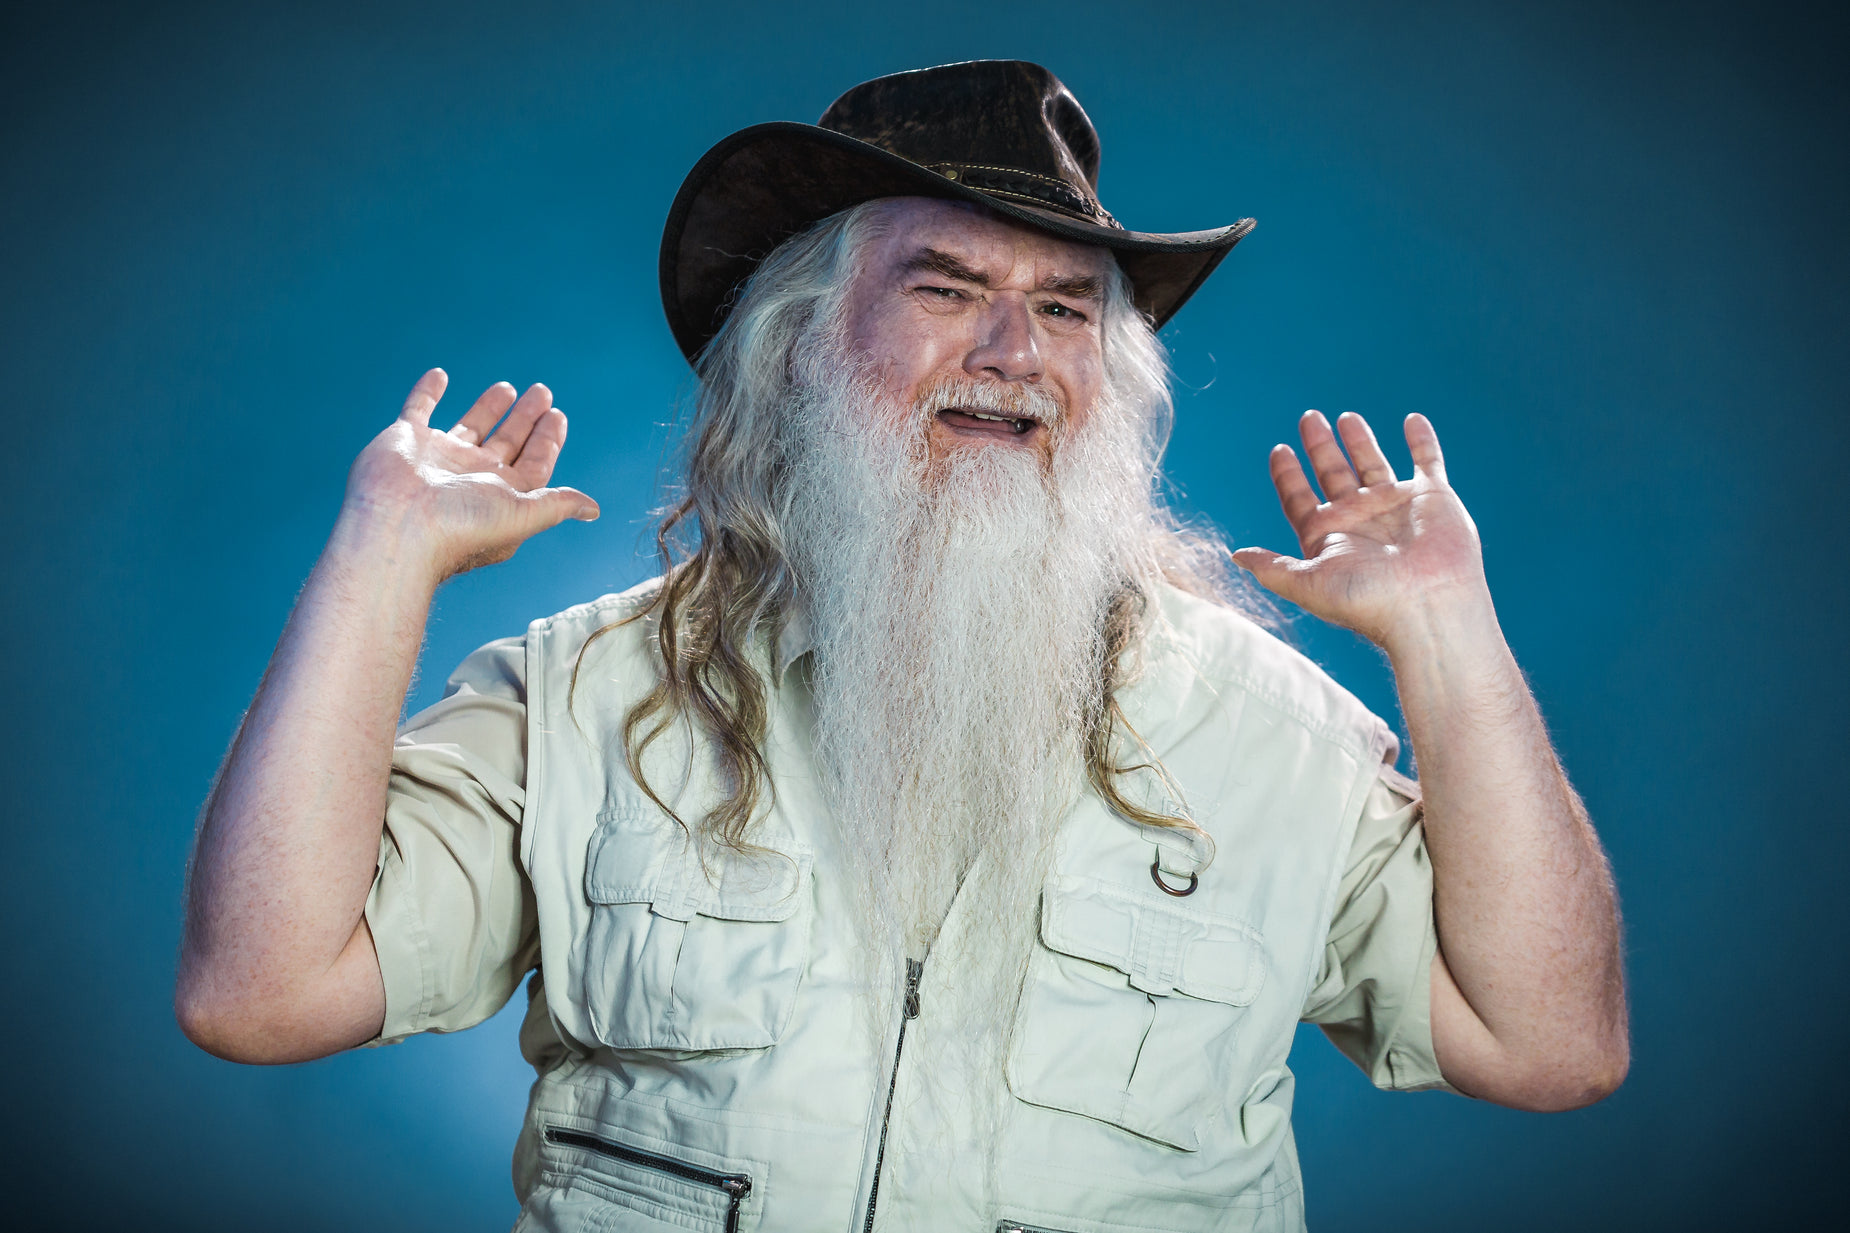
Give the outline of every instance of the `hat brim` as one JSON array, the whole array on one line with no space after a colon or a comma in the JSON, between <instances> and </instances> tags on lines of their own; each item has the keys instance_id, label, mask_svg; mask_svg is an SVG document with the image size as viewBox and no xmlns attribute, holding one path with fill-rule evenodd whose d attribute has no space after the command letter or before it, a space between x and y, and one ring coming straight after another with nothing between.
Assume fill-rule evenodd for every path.
<instances>
[{"instance_id":1,"label":"hat brim","mask_svg":"<svg viewBox=\"0 0 1850 1233\"><path fill-rule=\"evenodd\" d=\"M1089 223L969 187L873 145L824 128L792 122L770 122L741 130L718 143L692 168L669 210L660 253L660 279L665 313L677 344L692 363L723 324L737 289L778 244L822 219L865 201L892 196L924 196L969 201L1055 237L1112 250L1132 285L1134 303L1161 328L1255 224L1250 217L1217 229L1180 233L1142 233Z\"/></svg>"}]
</instances>

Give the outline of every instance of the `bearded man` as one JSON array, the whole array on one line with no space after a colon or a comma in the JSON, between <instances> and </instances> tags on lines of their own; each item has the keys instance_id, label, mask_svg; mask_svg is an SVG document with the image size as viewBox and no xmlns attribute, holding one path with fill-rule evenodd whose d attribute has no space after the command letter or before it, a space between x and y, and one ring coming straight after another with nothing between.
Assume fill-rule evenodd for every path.
<instances>
[{"instance_id":1,"label":"bearded man","mask_svg":"<svg viewBox=\"0 0 1850 1233\"><path fill-rule=\"evenodd\" d=\"M286 1062L481 1022L532 973L522 1049L539 1074L514 1163L524 1229L1293 1229L1303 1225L1286 1058L1299 1020L1316 1021L1383 1088L1446 1088L1525 1109L1575 1108L1613 1090L1628 1064L1625 1008L1608 867L1495 622L1472 523L1450 488L1431 425L1407 420L1414 475L1399 480L1360 417L1299 425L1322 498L1284 445L1271 471L1303 558L1244 548L1231 558L1278 594L1376 641L1390 656L1425 783L1399 778L1387 726L1273 636L1215 540L1179 527L1156 495L1171 409L1159 327L1252 225L1172 236L1125 231L1096 201L1097 137L1076 100L1038 65L985 61L881 78L844 94L816 126L765 124L730 137L696 165L670 215L661 269L670 325L702 378L682 500L663 521L664 576L546 619L464 661L445 698L394 735L434 587L597 505L549 482L567 429L546 388L491 387L447 433L428 426L446 377L434 369L353 467L345 505L209 802L196 853L176 1008L195 1042L240 1062Z\"/></svg>"}]
</instances>

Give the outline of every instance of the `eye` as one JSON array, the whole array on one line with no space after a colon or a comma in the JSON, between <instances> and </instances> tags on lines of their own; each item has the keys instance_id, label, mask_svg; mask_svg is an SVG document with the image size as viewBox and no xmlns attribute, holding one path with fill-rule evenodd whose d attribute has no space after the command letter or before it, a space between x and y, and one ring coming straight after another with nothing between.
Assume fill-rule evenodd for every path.
<instances>
[{"instance_id":1,"label":"eye","mask_svg":"<svg viewBox=\"0 0 1850 1233\"><path fill-rule=\"evenodd\" d=\"M1087 321L1086 315L1068 305L1055 301L1043 305L1041 311L1046 315L1062 320Z\"/></svg>"},{"instance_id":2,"label":"eye","mask_svg":"<svg viewBox=\"0 0 1850 1233\"><path fill-rule=\"evenodd\" d=\"M921 285L914 290L926 293L934 298L949 300L959 300L964 298L964 292L955 288L940 286Z\"/></svg>"}]
</instances>

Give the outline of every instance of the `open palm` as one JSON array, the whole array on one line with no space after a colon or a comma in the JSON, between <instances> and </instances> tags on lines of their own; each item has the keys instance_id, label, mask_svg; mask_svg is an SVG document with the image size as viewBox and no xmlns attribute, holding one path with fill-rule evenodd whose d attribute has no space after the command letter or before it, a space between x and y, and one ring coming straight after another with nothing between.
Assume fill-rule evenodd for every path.
<instances>
[{"instance_id":1,"label":"open palm","mask_svg":"<svg viewBox=\"0 0 1850 1233\"><path fill-rule=\"evenodd\" d=\"M437 579L510 557L522 541L568 518L595 519L597 503L576 489L547 486L566 439L567 424L545 385L534 385L518 397L509 383L492 385L448 432L431 428L429 420L448 383L441 369L432 369L415 384L398 418L363 450L350 471L346 505L356 516L388 519L414 541L423 563Z\"/></svg>"},{"instance_id":2,"label":"open palm","mask_svg":"<svg viewBox=\"0 0 1850 1233\"><path fill-rule=\"evenodd\" d=\"M1312 411L1300 420L1300 434L1324 499L1320 501L1293 449L1281 444L1272 451L1269 468L1285 514L1298 537L1302 558L1258 548L1240 548L1233 558L1269 589L1322 619L1350 628L1385 647L1398 623L1430 605L1484 593L1481 553L1475 525L1448 483L1436 433L1423 415L1408 415L1404 430L1415 468L1411 478L1398 480L1364 418L1349 412L1338 418L1340 440L1322 414Z\"/></svg>"}]
</instances>

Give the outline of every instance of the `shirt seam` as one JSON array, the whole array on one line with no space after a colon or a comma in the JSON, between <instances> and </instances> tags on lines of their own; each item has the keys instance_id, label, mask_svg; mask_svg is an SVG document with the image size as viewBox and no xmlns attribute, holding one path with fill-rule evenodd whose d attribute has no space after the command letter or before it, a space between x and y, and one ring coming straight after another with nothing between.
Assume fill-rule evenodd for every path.
<instances>
[{"instance_id":1,"label":"shirt seam","mask_svg":"<svg viewBox=\"0 0 1850 1233\"><path fill-rule=\"evenodd\" d=\"M1261 683L1260 679L1232 665L1244 657L1236 647L1228 654L1208 656L1191 619L1178 623L1159 605L1159 630L1166 635L1170 653L1177 655L1199 679L1211 686L1236 688L1269 706L1327 743L1358 754L1374 741L1374 734L1365 734L1359 743L1344 739L1343 729L1355 730L1360 724L1337 717L1320 720L1279 692ZM1385 730L1385 723L1316 664L1281 642L1284 653L1302 660L1302 669L1322 689L1339 694L1350 710L1365 723ZM1227 615L1241 623L1243 632L1279 641L1235 609L1226 609ZM1211 659L1224 666L1210 673L1203 665ZM1167 589L1181 596L1186 594L1172 587ZM1153 643L1151 653L1158 653L1161 649Z\"/></svg>"},{"instance_id":2,"label":"shirt seam","mask_svg":"<svg viewBox=\"0 0 1850 1233\"><path fill-rule=\"evenodd\" d=\"M1362 814L1366 810L1369 791L1378 776L1379 758L1370 763L1365 753L1357 758L1360 768L1344 801L1341 824L1335 851L1346 854L1352 850ZM1310 948L1300 979L1300 987L1308 993L1316 987L1318 971L1325 949L1347 865L1346 858L1334 861L1319 899L1319 918L1323 923L1323 943ZM1389 732L1377 718L1373 744L1377 753L1385 747Z\"/></svg>"}]
</instances>

